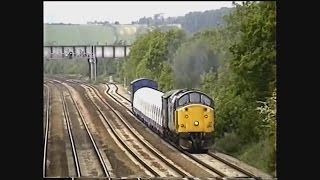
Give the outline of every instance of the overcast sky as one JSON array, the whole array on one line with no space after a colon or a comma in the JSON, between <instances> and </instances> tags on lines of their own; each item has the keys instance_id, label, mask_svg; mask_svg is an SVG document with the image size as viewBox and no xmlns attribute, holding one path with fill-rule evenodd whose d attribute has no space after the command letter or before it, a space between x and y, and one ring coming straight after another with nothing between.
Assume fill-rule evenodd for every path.
<instances>
[{"instance_id":1,"label":"overcast sky","mask_svg":"<svg viewBox=\"0 0 320 180\"><path fill-rule=\"evenodd\" d=\"M113 22L118 21L122 24L131 24L132 21L136 21L143 17L153 17L154 14L160 13L164 13L164 17L183 16L189 12L198 11L203 11L215 9L219 9L222 7L232 7L232 1L104 1L106 2L98 1L61 1L48 1L44 3L44 23L64 23L85 24L89 21L106 21Z\"/></svg>"}]
</instances>

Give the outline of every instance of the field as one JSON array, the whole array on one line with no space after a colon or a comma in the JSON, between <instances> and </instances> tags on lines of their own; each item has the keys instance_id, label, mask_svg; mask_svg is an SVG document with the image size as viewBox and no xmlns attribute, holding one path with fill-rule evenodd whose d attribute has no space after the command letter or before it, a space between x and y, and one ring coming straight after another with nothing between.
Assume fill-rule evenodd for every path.
<instances>
[{"instance_id":1,"label":"field","mask_svg":"<svg viewBox=\"0 0 320 180\"><path fill-rule=\"evenodd\" d=\"M138 25L44 25L44 45L83 45L100 44L98 45L107 44L114 44L116 40L119 41L119 40L126 41L126 44L131 44L135 39L138 32L146 29L142 26Z\"/></svg>"}]
</instances>

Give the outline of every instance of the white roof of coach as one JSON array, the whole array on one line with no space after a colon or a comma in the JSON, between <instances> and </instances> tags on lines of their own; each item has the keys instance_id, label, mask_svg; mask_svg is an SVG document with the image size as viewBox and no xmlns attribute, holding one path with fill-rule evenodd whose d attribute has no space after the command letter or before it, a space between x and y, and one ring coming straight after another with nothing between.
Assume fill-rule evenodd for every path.
<instances>
[{"instance_id":1,"label":"white roof of coach","mask_svg":"<svg viewBox=\"0 0 320 180\"><path fill-rule=\"evenodd\" d=\"M138 98L142 99L146 102L150 104L152 104L156 105L156 106L161 108L162 106L162 101L161 97L164 93L161 92L157 90L155 90L151 88L139 88L135 93L134 98Z\"/></svg>"}]
</instances>

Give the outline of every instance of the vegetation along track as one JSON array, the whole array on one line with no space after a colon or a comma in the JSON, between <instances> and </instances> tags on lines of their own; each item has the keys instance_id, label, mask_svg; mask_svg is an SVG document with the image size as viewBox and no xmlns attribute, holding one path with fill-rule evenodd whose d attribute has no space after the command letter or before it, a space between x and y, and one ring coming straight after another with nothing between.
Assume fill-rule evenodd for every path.
<instances>
[{"instance_id":1,"label":"vegetation along track","mask_svg":"<svg viewBox=\"0 0 320 180\"><path fill-rule=\"evenodd\" d=\"M126 143L131 144L131 146L126 148L133 154L134 157L136 152L138 154L137 158L141 163L145 164L147 169L152 172L155 176L166 177L172 176L173 177L190 177L190 174L180 169L182 168L176 166L173 162L169 160L147 144L137 134L123 119L120 114L116 111L106 102L104 100L99 93L94 87L77 82L74 83L78 83L86 89L87 89L87 93L91 94L91 97L94 97L100 100L101 106L98 102L94 102L94 103L101 113L102 116L104 116L102 112L99 107L103 107L108 107L108 111L113 113L113 119L114 119L113 123L108 122L108 118L105 118L107 122L113 131L118 131L118 135L123 136L120 138L126 139ZM110 118L110 113L109 116Z\"/></svg>"},{"instance_id":2,"label":"vegetation along track","mask_svg":"<svg viewBox=\"0 0 320 180\"><path fill-rule=\"evenodd\" d=\"M191 154L183 150L179 147L176 146L176 145L169 141L166 141L170 144L177 148L179 151L198 163L216 173L220 176L223 177L247 177L257 179L263 179L259 177L258 177L252 173L224 159L209 151L207 154ZM128 108L128 104L131 101L119 93L118 92L118 86L114 83L107 83L106 85L108 90L105 91L110 95L110 97L125 108L133 115L131 111L130 106ZM216 165L218 164L219 169L213 167L212 165ZM110 88L110 84L114 86L115 88L116 89ZM115 91L111 92L111 90L112 89Z\"/></svg>"}]
</instances>

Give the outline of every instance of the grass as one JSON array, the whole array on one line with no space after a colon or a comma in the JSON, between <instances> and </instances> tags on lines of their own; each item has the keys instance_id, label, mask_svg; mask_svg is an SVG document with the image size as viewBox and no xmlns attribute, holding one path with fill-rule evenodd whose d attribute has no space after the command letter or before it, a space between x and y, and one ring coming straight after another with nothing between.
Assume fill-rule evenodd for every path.
<instances>
[{"instance_id":1,"label":"grass","mask_svg":"<svg viewBox=\"0 0 320 180\"><path fill-rule=\"evenodd\" d=\"M274 165L275 159L273 152L272 145L271 145L269 140L267 139L262 140L258 142L244 145L235 133L231 133L229 134L225 134L225 136L220 139L216 139L215 143L213 147L215 149L219 151L232 156L258 169L262 170L262 171L274 176L275 174L275 169Z\"/></svg>"},{"instance_id":2,"label":"grass","mask_svg":"<svg viewBox=\"0 0 320 180\"><path fill-rule=\"evenodd\" d=\"M105 45L106 43L110 44L114 44L117 38L120 40L126 40L128 44L134 41L136 37L137 31L139 29L139 25L103 25L105 26L99 25L44 25L44 45L89 45L94 44Z\"/></svg>"},{"instance_id":3,"label":"grass","mask_svg":"<svg viewBox=\"0 0 320 180\"><path fill-rule=\"evenodd\" d=\"M273 158L272 153L272 147L270 143L266 138L265 140L259 141L261 142L251 144L244 147L242 149L239 153L238 158L243 161L247 163L272 175L275 175L275 171L273 165L274 161L271 159Z\"/></svg>"}]
</instances>

